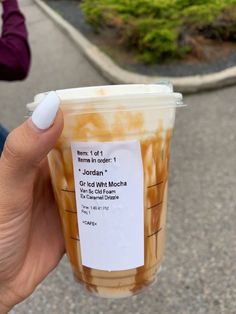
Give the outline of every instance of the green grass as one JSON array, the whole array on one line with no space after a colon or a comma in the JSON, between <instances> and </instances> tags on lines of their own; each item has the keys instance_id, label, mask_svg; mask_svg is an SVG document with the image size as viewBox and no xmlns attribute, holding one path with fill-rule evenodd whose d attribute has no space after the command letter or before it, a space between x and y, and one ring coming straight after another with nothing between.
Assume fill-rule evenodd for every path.
<instances>
[{"instance_id":1,"label":"green grass","mask_svg":"<svg viewBox=\"0 0 236 314\"><path fill-rule=\"evenodd\" d=\"M123 45L125 48L137 51L140 59L148 63L153 63L165 60L183 58L187 54L191 52L193 48L189 38L200 35L215 40L225 40L236 41L236 0L82 0L81 7L87 20L92 26L94 31L102 33L105 28L109 28L113 31L119 45Z\"/></svg>"}]
</instances>

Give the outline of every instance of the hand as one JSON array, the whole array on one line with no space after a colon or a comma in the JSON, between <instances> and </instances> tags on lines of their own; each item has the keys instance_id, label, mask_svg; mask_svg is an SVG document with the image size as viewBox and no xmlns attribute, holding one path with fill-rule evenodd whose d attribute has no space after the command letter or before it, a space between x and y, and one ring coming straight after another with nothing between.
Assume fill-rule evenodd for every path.
<instances>
[{"instance_id":1,"label":"hand","mask_svg":"<svg viewBox=\"0 0 236 314\"><path fill-rule=\"evenodd\" d=\"M64 244L58 212L53 195L50 180L48 164L46 158L47 154L56 142L63 128L63 117L59 107L59 100L55 93L51 92L35 111L32 117L10 134L7 139L0 161L0 314L6 313L16 304L28 297L36 287L58 263L64 253Z\"/></svg>"}]
</instances>

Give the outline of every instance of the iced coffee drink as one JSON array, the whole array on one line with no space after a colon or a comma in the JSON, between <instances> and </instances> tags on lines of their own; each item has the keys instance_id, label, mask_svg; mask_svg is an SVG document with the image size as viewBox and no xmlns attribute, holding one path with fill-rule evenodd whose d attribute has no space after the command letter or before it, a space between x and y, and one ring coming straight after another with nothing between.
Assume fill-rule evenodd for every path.
<instances>
[{"instance_id":1,"label":"iced coffee drink","mask_svg":"<svg viewBox=\"0 0 236 314\"><path fill-rule=\"evenodd\" d=\"M67 253L76 279L90 292L99 296L113 298L130 296L139 292L156 281L164 253L168 180L168 171L170 152L170 145L174 123L176 106L182 106L182 96L178 93L173 93L169 86L157 85L118 85L115 86L92 87L58 91L64 116L64 130L54 149L50 153L48 157L53 187L61 218ZM42 95L37 95L34 105L41 100Z\"/></svg>"}]
</instances>

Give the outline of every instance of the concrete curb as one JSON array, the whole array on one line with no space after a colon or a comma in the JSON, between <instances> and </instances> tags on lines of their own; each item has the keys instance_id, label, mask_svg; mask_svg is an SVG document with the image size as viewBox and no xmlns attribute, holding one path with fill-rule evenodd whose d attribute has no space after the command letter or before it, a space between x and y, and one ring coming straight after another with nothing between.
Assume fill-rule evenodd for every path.
<instances>
[{"instance_id":1,"label":"concrete curb","mask_svg":"<svg viewBox=\"0 0 236 314\"><path fill-rule=\"evenodd\" d=\"M118 84L141 83L151 83L166 80L171 82L174 86L175 91L179 91L185 93L193 93L206 90L221 88L225 86L236 84L236 66L215 73L204 75L199 75L183 77L170 77L148 76L138 74L124 70L114 63L111 58L110 58L88 40L78 30L65 20L42 0L34 0L35 3L57 24L66 35L68 35L79 48L86 57L96 68L102 75L112 83Z\"/></svg>"}]
</instances>

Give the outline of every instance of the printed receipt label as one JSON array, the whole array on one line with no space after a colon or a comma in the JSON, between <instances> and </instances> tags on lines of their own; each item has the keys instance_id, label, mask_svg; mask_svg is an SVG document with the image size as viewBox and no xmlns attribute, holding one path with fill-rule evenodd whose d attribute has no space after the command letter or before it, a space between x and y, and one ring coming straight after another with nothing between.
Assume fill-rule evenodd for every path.
<instances>
[{"instance_id":1,"label":"printed receipt label","mask_svg":"<svg viewBox=\"0 0 236 314\"><path fill-rule=\"evenodd\" d=\"M143 170L140 143L137 141L119 141L114 142L72 142L71 146L73 162L78 224L82 263L85 266L100 270L113 271L126 270L138 267L144 265L144 227Z\"/></svg>"}]
</instances>

